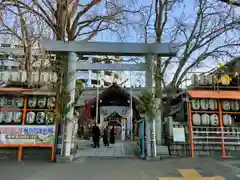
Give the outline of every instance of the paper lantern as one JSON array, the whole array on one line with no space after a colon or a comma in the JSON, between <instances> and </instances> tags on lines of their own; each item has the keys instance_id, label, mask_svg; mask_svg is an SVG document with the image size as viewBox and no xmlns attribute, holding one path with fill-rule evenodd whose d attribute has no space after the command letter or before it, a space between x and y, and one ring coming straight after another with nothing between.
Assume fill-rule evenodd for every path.
<instances>
[{"instance_id":1,"label":"paper lantern","mask_svg":"<svg viewBox=\"0 0 240 180\"><path fill-rule=\"evenodd\" d=\"M39 96L38 98L38 102L37 103L39 108L44 108L46 106L47 98L42 96Z\"/></svg>"},{"instance_id":2,"label":"paper lantern","mask_svg":"<svg viewBox=\"0 0 240 180\"><path fill-rule=\"evenodd\" d=\"M195 74L194 73L191 77L191 82L193 85L197 85L199 83L198 76Z\"/></svg>"},{"instance_id":3,"label":"paper lantern","mask_svg":"<svg viewBox=\"0 0 240 180\"><path fill-rule=\"evenodd\" d=\"M5 97L1 96L0 99L0 107L3 107L5 104Z\"/></svg>"},{"instance_id":4,"label":"paper lantern","mask_svg":"<svg viewBox=\"0 0 240 180\"><path fill-rule=\"evenodd\" d=\"M36 97L32 96L34 97L29 97L28 101L28 105L31 109L32 108L36 107L37 103L37 97Z\"/></svg>"},{"instance_id":5,"label":"paper lantern","mask_svg":"<svg viewBox=\"0 0 240 180\"><path fill-rule=\"evenodd\" d=\"M2 123L4 119L4 116L3 111L0 111L0 123Z\"/></svg>"},{"instance_id":6,"label":"paper lantern","mask_svg":"<svg viewBox=\"0 0 240 180\"><path fill-rule=\"evenodd\" d=\"M208 75L207 76L207 83L210 85L212 85L216 83L216 76L212 74Z\"/></svg>"},{"instance_id":7,"label":"paper lantern","mask_svg":"<svg viewBox=\"0 0 240 180\"><path fill-rule=\"evenodd\" d=\"M202 74L200 76L199 84L203 85L207 85L208 84L207 77L206 75Z\"/></svg>"},{"instance_id":8,"label":"paper lantern","mask_svg":"<svg viewBox=\"0 0 240 180\"><path fill-rule=\"evenodd\" d=\"M198 99L192 99L191 103L192 105L192 109L195 110L199 110L200 108L200 100Z\"/></svg>"},{"instance_id":9,"label":"paper lantern","mask_svg":"<svg viewBox=\"0 0 240 180\"><path fill-rule=\"evenodd\" d=\"M56 103L56 97L52 96L53 97L48 97L47 102L47 107L50 108L54 108Z\"/></svg>"},{"instance_id":10,"label":"paper lantern","mask_svg":"<svg viewBox=\"0 0 240 180\"><path fill-rule=\"evenodd\" d=\"M226 126L231 126L232 124L232 119L231 115L225 114L223 116L223 125Z\"/></svg>"},{"instance_id":11,"label":"paper lantern","mask_svg":"<svg viewBox=\"0 0 240 180\"><path fill-rule=\"evenodd\" d=\"M36 116L36 123L39 124L43 124L45 119L45 112L38 112Z\"/></svg>"},{"instance_id":12,"label":"paper lantern","mask_svg":"<svg viewBox=\"0 0 240 180\"><path fill-rule=\"evenodd\" d=\"M209 99L209 109L212 110L217 110L218 108L217 100L213 99Z\"/></svg>"},{"instance_id":13,"label":"paper lantern","mask_svg":"<svg viewBox=\"0 0 240 180\"><path fill-rule=\"evenodd\" d=\"M198 114L193 114L193 124L196 125L200 125L201 123L201 116Z\"/></svg>"},{"instance_id":14,"label":"paper lantern","mask_svg":"<svg viewBox=\"0 0 240 180\"><path fill-rule=\"evenodd\" d=\"M30 124L34 123L35 119L35 112L27 112L26 122L29 124Z\"/></svg>"},{"instance_id":15,"label":"paper lantern","mask_svg":"<svg viewBox=\"0 0 240 180\"><path fill-rule=\"evenodd\" d=\"M208 99L201 99L200 102L201 109L206 110L208 110L209 106L209 104Z\"/></svg>"},{"instance_id":16,"label":"paper lantern","mask_svg":"<svg viewBox=\"0 0 240 180\"><path fill-rule=\"evenodd\" d=\"M226 100L222 102L222 106L223 110L228 111L230 110L231 106L231 104L229 100Z\"/></svg>"},{"instance_id":17,"label":"paper lantern","mask_svg":"<svg viewBox=\"0 0 240 180\"><path fill-rule=\"evenodd\" d=\"M49 125L50 124L54 122L54 113L53 112L50 112L46 113L46 121Z\"/></svg>"},{"instance_id":18,"label":"paper lantern","mask_svg":"<svg viewBox=\"0 0 240 180\"><path fill-rule=\"evenodd\" d=\"M3 121L6 123L11 123L12 121L12 117L13 113L11 112L5 111L3 114Z\"/></svg>"},{"instance_id":19,"label":"paper lantern","mask_svg":"<svg viewBox=\"0 0 240 180\"><path fill-rule=\"evenodd\" d=\"M13 117L12 118L13 122L18 123L20 123L22 120L22 112L13 112Z\"/></svg>"},{"instance_id":20,"label":"paper lantern","mask_svg":"<svg viewBox=\"0 0 240 180\"><path fill-rule=\"evenodd\" d=\"M219 119L217 114L214 114L210 115L210 124L213 126L217 126L219 123Z\"/></svg>"},{"instance_id":21,"label":"paper lantern","mask_svg":"<svg viewBox=\"0 0 240 180\"><path fill-rule=\"evenodd\" d=\"M239 111L240 107L239 106L239 102L236 100L234 100L230 102L231 108L233 111Z\"/></svg>"},{"instance_id":22,"label":"paper lantern","mask_svg":"<svg viewBox=\"0 0 240 180\"><path fill-rule=\"evenodd\" d=\"M208 114L202 114L201 117L201 121L203 125L209 125L210 123L210 118Z\"/></svg>"},{"instance_id":23,"label":"paper lantern","mask_svg":"<svg viewBox=\"0 0 240 180\"><path fill-rule=\"evenodd\" d=\"M22 97L15 97L15 103L16 107L23 107L24 103L24 98Z\"/></svg>"}]
</instances>

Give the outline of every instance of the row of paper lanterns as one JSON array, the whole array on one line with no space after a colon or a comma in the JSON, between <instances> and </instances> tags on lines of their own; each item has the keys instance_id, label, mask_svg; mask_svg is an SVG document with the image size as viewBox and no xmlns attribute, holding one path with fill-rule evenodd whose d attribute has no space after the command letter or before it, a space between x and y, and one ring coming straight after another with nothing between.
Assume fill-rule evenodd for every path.
<instances>
[{"instance_id":1,"label":"row of paper lanterns","mask_svg":"<svg viewBox=\"0 0 240 180\"><path fill-rule=\"evenodd\" d=\"M195 114L193 114L193 125L197 126L202 125L208 125L215 126L219 126L219 118L217 114L210 114L212 115L206 114L201 114L201 115L197 113ZM226 126L231 126L233 124L233 120L231 116L232 115L226 114L224 114L223 117L223 125Z\"/></svg>"},{"instance_id":2,"label":"row of paper lanterns","mask_svg":"<svg viewBox=\"0 0 240 180\"><path fill-rule=\"evenodd\" d=\"M196 85L200 84L198 85L211 85L215 84L217 80L216 76L212 74L213 75L206 75L202 74L202 75L193 74L191 78L191 80L192 84Z\"/></svg>"},{"instance_id":3,"label":"row of paper lanterns","mask_svg":"<svg viewBox=\"0 0 240 180\"><path fill-rule=\"evenodd\" d=\"M207 74L196 75L198 74L193 74L191 78L191 83L194 85L213 85L217 83L218 81L218 79L216 75L212 74L206 75ZM222 74L220 80L221 78L221 83L224 85L228 85L230 84L230 80L228 75L226 74Z\"/></svg>"},{"instance_id":4,"label":"row of paper lanterns","mask_svg":"<svg viewBox=\"0 0 240 180\"><path fill-rule=\"evenodd\" d=\"M54 119L54 113L52 112L46 112L48 113L42 112L33 112L29 111L31 112L27 112L26 121L27 124L32 124L36 122L37 124L52 123L53 123ZM0 114L0 123L12 123L12 122L16 123L20 123L22 120L22 112L15 112L5 111L1 111Z\"/></svg>"},{"instance_id":5,"label":"row of paper lanterns","mask_svg":"<svg viewBox=\"0 0 240 180\"><path fill-rule=\"evenodd\" d=\"M192 99L191 101L192 109L195 110L200 110L198 109L207 110L217 110L218 108L218 101L214 99ZM235 111L239 111L240 109L240 102L236 100L224 100L221 102L222 108L225 111L231 111L229 110Z\"/></svg>"},{"instance_id":6,"label":"row of paper lanterns","mask_svg":"<svg viewBox=\"0 0 240 180\"><path fill-rule=\"evenodd\" d=\"M57 74L53 72L43 72L39 73L39 71L35 71L30 74L30 77L27 77L27 75L26 71L0 71L0 81L7 82L11 81L18 82L26 82L28 78L28 81L29 79L31 83L45 82L56 82L57 80Z\"/></svg>"},{"instance_id":7,"label":"row of paper lanterns","mask_svg":"<svg viewBox=\"0 0 240 180\"><path fill-rule=\"evenodd\" d=\"M33 108L37 107L40 108L54 108L55 106L56 101L56 97L54 96L47 97L43 96L38 96L40 97L34 96L30 97L29 96L28 103L28 107ZM24 98L20 96L11 96L3 97L5 96L0 96L0 107L23 107L24 103Z\"/></svg>"}]
</instances>

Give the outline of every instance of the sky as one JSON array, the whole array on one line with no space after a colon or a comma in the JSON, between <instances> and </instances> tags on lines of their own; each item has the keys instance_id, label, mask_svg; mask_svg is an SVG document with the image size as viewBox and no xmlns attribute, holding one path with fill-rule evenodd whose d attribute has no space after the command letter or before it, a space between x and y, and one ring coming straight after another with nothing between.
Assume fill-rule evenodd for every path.
<instances>
[{"instance_id":1,"label":"sky","mask_svg":"<svg viewBox=\"0 0 240 180\"><path fill-rule=\"evenodd\" d=\"M128 29L128 31L121 31L125 38L120 40L116 34L116 33L109 32L105 31L103 32L99 32L95 38L92 40L97 41L101 41L114 42L118 41L131 42L141 42L139 38L139 32L135 32L139 30L135 28L136 29L132 28ZM196 14L195 3L197 2L194 0L188 0L187 7L183 4L179 4L175 7L174 12L171 13L171 18L173 18L168 21L168 25L167 28L169 28L173 26L173 19L181 17L182 12L187 12L187 21L192 22L194 21L194 18ZM114 1L122 3L126 5L127 5L129 9L137 9L142 6L146 6L146 5L151 3L153 1L149 0L116 0ZM131 81L135 84L140 85L144 84L144 74L139 72L134 72L130 73L128 72L124 72L123 82L125 79L129 79L129 77L132 77ZM93 8L94 12L94 14L103 13L105 9L102 4L99 5ZM137 17L128 15L130 16L126 19L131 22L136 20L140 18ZM80 0L80 2L84 4L90 2L90 0ZM171 39L168 39L169 36L166 34L164 35L165 39L165 42L167 42ZM211 68L211 66L216 66L216 63L209 63L210 67L207 68ZM198 71L203 71L206 69L201 69ZM129 80L127 84L128 86L130 81ZM153 20L150 22L153 23ZM240 11L239 9L239 13L240 15ZM185 1L186 3L186 0L182 0ZM174 67L171 68L174 69Z\"/></svg>"},{"instance_id":2,"label":"sky","mask_svg":"<svg viewBox=\"0 0 240 180\"><path fill-rule=\"evenodd\" d=\"M194 23L195 18L196 14L196 0L182 0L186 3L178 3L175 7L173 12L171 12L171 18L168 20L166 29L167 28L172 28L174 25L174 19L179 19L179 17L189 22L190 23ZM124 40L120 39L113 33L104 31L104 32L97 33L99 34L94 38L94 41L103 41L114 42L118 41L131 42L141 42L139 38L139 32L136 33L136 29L132 28L127 31L128 32L123 35L125 36ZM125 76L124 74L123 80L128 79L131 77L131 81L132 83L137 85L138 86L144 84L145 84L144 77L144 73L138 72L124 72ZM142 6L145 6L152 3L152 1L151 0L145 1L147 0L117 0L115 1L120 2L128 5L128 8L134 9L133 8L137 9ZM217 61L215 59L211 59L209 58L207 62L204 66L198 68L197 71L200 72L204 72L209 70L210 69L217 67L217 65L219 61L223 63L228 61L229 59L228 58L219 60ZM171 39L167 38L170 37L168 34L164 34L164 41L168 43ZM99 12L103 12L104 7L100 6L96 7L98 8L94 8L94 10L98 10ZM127 20L137 20L138 18L133 16L129 16ZM202 53L202 51L196 51L192 58L194 59L195 56ZM216 43L212 45L213 47L223 42L214 42ZM179 39L175 42L178 43L183 40L178 38ZM82 0L83 4L85 2L89 2L89 0ZM175 67L174 66L170 68L174 72ZM170 72L169 74L169 78L170 80L172 75ZM185 17L181 17L184 12ZM153 24L153 18L150 23ZM195 72L197 70L195 69L191 71ZM239 16L240 14L240 8L238 8L239 10ZM128 86L129 84L129 80L127 84ZM134 6L132 3L135 2ZM224 3L223 6L225 5ZM220 41L222 40L221 38Z\"/></svg>"},{"instance_id":3,"label":"sky","mask_svg":"<svg viewBox=\"0 0 240 180\"><path fill-rule=\"evenodd\" d=\"M145 73L143 72L124 72L123 79L130 79L131 77L131 83L137 86L141 85L145 85ZM194 0L189 0L188 3L191 4L192 2L192 6L190 6L178 5L175 9L175 10L171 15L172 18L176 18L180 17L182 12L188 12L189 16L195 15L194 10L195 10L194 5ZM100 32L94 39L94 41L107 41L109 42L122 41L122 39L120 40L116 35L116 34L109 32ZM127 42L140 42L139 39L139 34L138 32L137 34L135 29L131 29L127 31L127 37L125 37L124 41ZM153 2L150 0L149 1L143 0L133 0L138 4L135 4L136 9L139 7L149 5ZM118 0L123 2L121 3L128 3L130 8L132 7L131 2L132 4L132 0L120 0ZM166 28L170 28L172 25L173 27L173 22L170 18L170 20L168 20L168 27ZM97 10L101 11L103 7L98 6L95 10L97 9ZM130 80L125 84L130 87ZM134 17L129 17L129 19L133 19L132 18L136 20L138 18ZM167 42L171 39L166 38L165 42ZM89 0L83 0L83 2L89 2ZM153 23L153 18L151 23L152 25ZM166 34L165 37L167 37Z\"/></svg>"}]
</instances>

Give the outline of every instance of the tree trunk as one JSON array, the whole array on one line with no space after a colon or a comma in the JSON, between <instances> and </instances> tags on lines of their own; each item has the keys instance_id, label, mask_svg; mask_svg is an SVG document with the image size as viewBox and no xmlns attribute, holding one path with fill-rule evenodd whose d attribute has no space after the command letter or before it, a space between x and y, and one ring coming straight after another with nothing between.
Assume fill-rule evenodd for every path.
<instances>
[{"instance_id":1,"label":"tree trunk","mask_svg":"<svg viewBox=\"0 0 240 180\"><path fill-rule=\"evenodd\" d=\"M155 84L156 82L155 91L155 108L156 108L154 116L155 121L156 137L156 144L161 145L162 143L162 106L162 92L163 94L162 85L162 74L161 69L162 71L161 64L161 57L157 57L157 66L155 70L156 71L155 78Z\"/></svg>"}]
</instances>

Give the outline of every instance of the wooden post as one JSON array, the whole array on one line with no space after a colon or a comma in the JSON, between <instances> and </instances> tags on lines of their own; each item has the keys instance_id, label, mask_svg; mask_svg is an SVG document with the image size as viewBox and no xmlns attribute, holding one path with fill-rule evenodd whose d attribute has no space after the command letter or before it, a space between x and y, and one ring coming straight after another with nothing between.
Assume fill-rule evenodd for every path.
<instances>
[{"instance_id":1,"label":"wooden post","mask_svg":"<svg viewBox=\"0 0 240 180\"><path fill-rule=\"evenodd\" d=\"M222 111L222 107L220 101L218 102L219 116L220 127L221 133L221 138L222 142L221 145L222 157L226 157L225 147L224 140L224 131L223 127L224 129L223 124Z\"/></svg>"},{"instance_id":2,"label":"wooden post","mask_svg":"<svg viewBox=\"0 0 240 180\"><path fill-rule=\"evenodd\" d=\"M26 117L27 109L27 98L25 95L24 100L24 105L23 110L22 114L23 112L22 117L22 126L24 126ZM22 161L23 153L23 147L21 144L18 150L18 161Z\"/></svg>"},{"instance_id":3,"label":"wooden post","mask_svg":"<svg viewBox=\"0 0 240 180\"><path fill-rule=\"evenodd\" d=\"M22 160L22 156L23 152L22 154L23 147L21 145L18 150L18 161L21 161Z\"/></svg>"},{"instance_id":4,"label":"wooden post","mask_svg":"<svg viewBox=\"0 0 240 180\"><path fill-rule=\"evenodd\" d=\"M24 105L23 110L22 121L22 125L26 124L25 123L26 116L27 110L27 99L28 99L25 95L24 100Z\"/></svg>"},{"instance_id":5,"label":"wooden post","mask_svg":"<svg viewBox=\"0 0 240 180\"><path fill-rule=\"evenodd\" d=\"M194 146L193 139L193 132L192 121L192 117L191 104L192 103L188 102L188 114L189 128L189 135L190 141L191 153L191 157L194 158L195 156Z\"/></svg>"}]
</instances>

